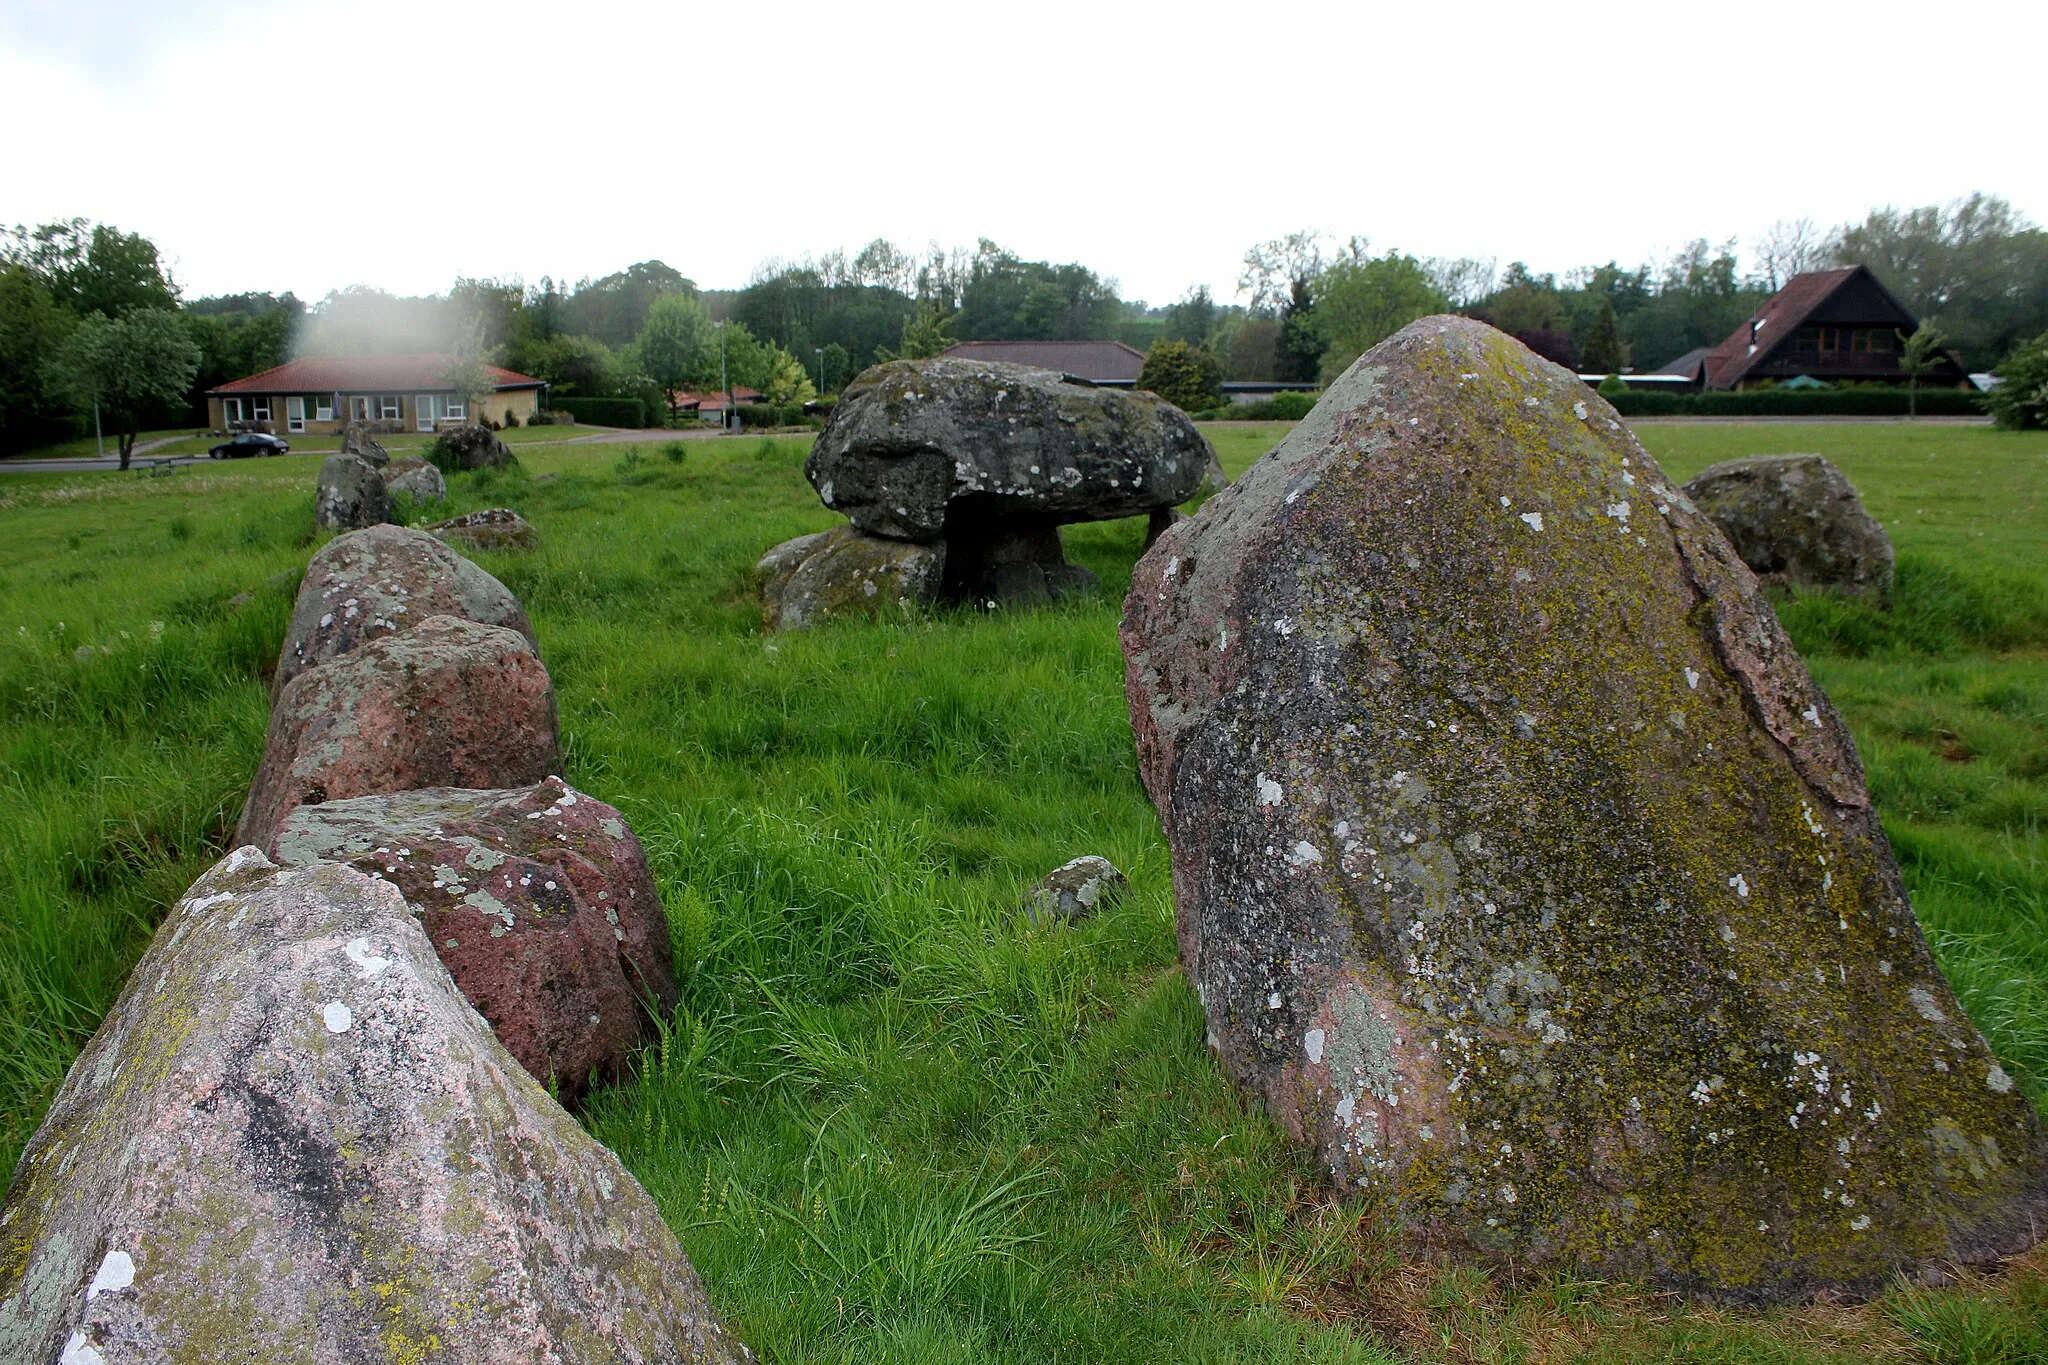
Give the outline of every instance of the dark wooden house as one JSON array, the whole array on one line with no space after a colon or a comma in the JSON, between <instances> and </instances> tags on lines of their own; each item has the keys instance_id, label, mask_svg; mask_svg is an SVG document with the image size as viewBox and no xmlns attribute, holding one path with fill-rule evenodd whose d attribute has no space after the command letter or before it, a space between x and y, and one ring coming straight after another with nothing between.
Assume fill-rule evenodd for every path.
<instances>
[{"instance_id":1,"label":"dark wooden house","mask_svg":"<svg viewBox=\"0 0 2048 1365\"><path fill-rule=\"evenodd\" d=\"M1716 390L1755 388L1767 381L1780 383L1803 376L1824 382L1856 381L1904 385L1910 377L1902 367L1902 335L1912 335L1920 323L1864 266L1860 266L1797 275L1704 359L1705 388ZM1963 387L1969 382L1959 356L1945 351L1933 369L1920 373L1919 384L1932 387Z\"/></svg>"}]
</instances>

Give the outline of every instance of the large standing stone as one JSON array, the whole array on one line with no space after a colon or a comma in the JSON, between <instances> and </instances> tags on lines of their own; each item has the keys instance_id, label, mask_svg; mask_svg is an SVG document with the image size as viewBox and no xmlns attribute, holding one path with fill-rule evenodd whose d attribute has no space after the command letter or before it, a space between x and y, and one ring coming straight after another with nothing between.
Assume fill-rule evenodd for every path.
<instances>
[{"instance_id":1,"label":"large standing stone","mask_svg":"<svg viewBox=\"0 0 2048 1365\"><path fill-rule=\"evenodd\" d=\"M1954 999L1914 919L1845 727L1800 661L1747 568L1599 399L1570 374L1480 323L1438 316L1413 324L1361 358L1281 445L1156 545L1137 565L1123 630L1140 765L1172 844L1182 957L1223 1063L1342 1184L1379 1190L1413 1239L1585 1275L1646 1277L1680 1290L1749 1301L1880 1289L1897 1272L1927 1274L2027 1247L2048 1214L2042 1134L2028 1103Z\"/></svg>"},{"instance_id":2,"label":"large standing stone","mask_svg":"<svg viewBox=\"0 0 2048 1365\"><path fill-rule=\"evenodd\" d=\"M334 538L312 557L302 581L279 659L274 687L277 691L303 670L333 659L370 640L410 628L430 615L447 615L514 630L533 643L532 628L517 599L499 580L424 531L384 524Z\"/></svg>"},{"instance_id":3,"label":"large standing stone","mask_svg":"<svg viewBox=\"0 0 2048 1365\"><path fill-rule=\"evenodd\" d=\"M1865 510L1853 485L1836 465L1815 453L1742 458L1718 463L1697 474L1684 488L1695 505L1715 521L1745 563L1766 583L1826 588L1883 602L1890 594L1894 572L1894 550L1883 526Z\"/></svg>"},{"instance_id":4,"label":"large standing stone","mask_svg":"<svg viewBox=\"0 0 2048 1365\"><path fill-rule=\"evenodd\" d=\"M378 469L359 457L338 452L323 462L316 479L316 523L323 527L347 530L365 527L389 521L393 514L391 499Z\"/></svg>"},{"instance_id":5,"label":"large standing stone","mask_svg":"<svg viewBox=\"0 0 2048 1365\"><path fill-rule=\"evenodd\" d=\"M436 445L457 470L468 470L516 465L517 461L509 446L487 427L471 424L444 431L436 438Z\"/></svg>"},{"instance_id":6,"label":"large standing stone","mask_svg":"<svg viewBox=\"0 0 2048 1365\"><path fill-rule=\"evenodd\" d=\"M205 874L167 918L118 1001L71 1070L17 1170L0 1221L0 1358L11 1362L366 1361L740 1362L751 1358L718 1321L676 1239L636 1179L519 1068L456 988L397 889L330 862L282 872L245 847Z\"/></svg>"},{"instance_id":7,"label":"large standing stone","mask_svg":"<svg viewBox=\"0 0 2048 1365\"><path fill-rule=\"evenodd\" d=\"M943 359L892 362L869 370L847 388L806 462L806 474L824 502L870 535L916 541L947 540L948 595L972 601L1015 582L1027 597L1055 596L1093 583L1083 570L1066 573L1056 528L1062 524L1144 514L1191 498L1214 460L1214 453L1187 415L1152 394L1095 388L1031 366Z\"/></svg>"},{"instance_id":8,"label":"large standing stone","mask_svg":"<svg viewBox=\"0 0 2048 1365\"><path fill-rule=\"evenodd\" d=\"M292 679L275 698L264 755L235 839L270 851L286 817L298 806L431 787L506 788L533 784L561 769L555 702L547 672L524 638L510 630L434 615L409 631L377 638Z\"/></svg>"},{"instance_id":9,"label":"large standing stone","mask_svg":"<svg viewBox=\"0 0 2048 1365\"><path fill-rule=\"evenodd\" d=\"M799 631L840 617L904 620L937 597L942 582L947 556L946 544L928 545L869 536L847 525L782 543L769 551L756 566L755 575L761 589L763 630Z\"/></svg>"},{"instance_id":10,"label":"large standing stone","mask_svg":"<svg viewBox=\"0 0 2048 1365\"><path fill-rule=\"evenodd\" d=\"M384 468L390 463L390 457L384 448L375 438L368 424L358 420L351 420L344 426L340 448L343 453L355 455L374 467Z\"/></svg>"},{"instance_id":11,"label":"large standing stone","mask_svg":"<svg viewBox=\"0 0 2048 1365\"><path fill-rule=\"evenodd\" d=\"M299 806L290 814L276 840L276 856L285 867L340 860L400 888L465 997L492 1024L498 1038L530 1073L568 1099L580 1095L593 1078L616 1079L649 1031L648 1009L664 1019L676 1001L669 927L641 846L618 811L551 777L534 787L505 791L441 788Z\"/></svg>"}]
</instances>

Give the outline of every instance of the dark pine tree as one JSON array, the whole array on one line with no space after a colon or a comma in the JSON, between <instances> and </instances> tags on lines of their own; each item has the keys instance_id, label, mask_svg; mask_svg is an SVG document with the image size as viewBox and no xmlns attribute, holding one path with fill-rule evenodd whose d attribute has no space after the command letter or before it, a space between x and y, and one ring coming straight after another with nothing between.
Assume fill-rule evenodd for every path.
<instances>
[{"instance_id":1,"label":"dark pine tree","mask_svg":"<svg viewBox=\"0 0 2048 1365\"><path fill-rule=\"evenodd\" d=\"M1623 345L1616 315L1611 299L1603 299L1599 313L1587 334L1581 352L1582 363L1586 372L1610 375L1621 373L1627 362L1626 352Z\"/></svg>"},{"instance_id":2,"label":"dark pine tree","mask_svg":"<svg viewBox=\"0 0 2048 1365\"><path fill-rule=\"evenodd\" d=\"M1281 333L1275 351L1275 381L1313 386L1318 380L1324 344L1315 329L1308 280L1298 278L1293 281L1289 298L1281 313Z\"/></svg>"}]
</instances>

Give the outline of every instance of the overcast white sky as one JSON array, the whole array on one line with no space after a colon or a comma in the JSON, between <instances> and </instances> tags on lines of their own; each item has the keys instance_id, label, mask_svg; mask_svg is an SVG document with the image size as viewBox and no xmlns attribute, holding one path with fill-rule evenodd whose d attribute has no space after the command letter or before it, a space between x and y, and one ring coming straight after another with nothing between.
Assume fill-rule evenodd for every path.
<instances>
[{"instance_id":1,"label":"overcast white sky","mask_svg":"<svg viewBox=\"0 0 2048 1365\"><path fill-rule=\"evenodd\" d=\"M1028 257L1081 261L1120 281L1125 296L1165 303L1199 281L1228 299L1247 245L1306 226L1418 253L1524 258L1539 270L1659 257L1692 236L1749 241L1776 218L1859 219L1872 205L1935 203L1982 188L2048 219L2048 162L2039 140L2048 5L2035 0L1944 9L1892 3L1757 6L1305 3L903 2L744 4L403 0L0 0L1 223L83 215L152 237L189 295L255 289L319 296L353 282L414 294L444 290L456 275L576 278L659 257L709 288L742 284L758 261L889 238L912 249L989 237Z\"/></svg>"}]
</instances>

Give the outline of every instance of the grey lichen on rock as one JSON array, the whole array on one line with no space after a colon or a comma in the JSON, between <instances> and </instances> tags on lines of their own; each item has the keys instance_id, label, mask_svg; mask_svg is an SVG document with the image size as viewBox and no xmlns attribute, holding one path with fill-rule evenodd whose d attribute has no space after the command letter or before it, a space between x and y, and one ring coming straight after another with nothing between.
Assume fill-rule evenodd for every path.
<instances>
[{"instance_id":1,"label":"grey lichen on rock","mask_svg":"<svg viewBox=\"0 0 2048 1365\"><path fill-rule=\"evenodd\" d=\"M431 615L447 615L515 630L534 644L533 630L518 600L499 580L424 531L382 524L337 537L313 555L303 578L277 665L273 687L275 693L303 670L329 661L373 639L408 629Z\"/></svg>"},{"instance_id":2,"label":"grey lichen on rock","mask_svg":"<svg viewBox=\"0 0 2048 1365\"><path fill-rule=\"evenodd\" d=\"M848 525L799 538L774 546L758 563L754 573L761 592L763 629L770 632L808 629L834 619L907 620L936 599L944 576L947 552L945 544L923 544L868 535Z\"/></svg>"},{"instance_id":3,"label":"grey lichen on rock","mask_svg":"<svg viewBox=\"0 0 2048 1365\"><path fill-rule=\"evenodd\" d=\"M1036 883L1025 895L1024 906L1028 918L1037 923L1078 922L1115 903L1129 890L1129 882L1124 873L1107 859L1096 855L1083 855L1067 862Z\"/></svg>"},{"instance_id":4,"label":"grey lichen on rock","mask_svg":"<svg viewBox=\"0 0 2048 1365\"><path fill-rule=\"evenodd\" d=\"M377 1361L738 1363L752 1357L723 1327L657 1206L615 1157L585 1133L509 1055L459 993L397 889L336 863L281 871L246 847L208 871L175 907L67 1078L20 1163L0 1217L0 1361Z\"/></svg>"},{"instance_id":5,"label":"grey lichen on rock","mask_svg":"<svg viewBox=\"0 0 2048 1365\"><path fill-rule=\"evenodd\" d=\"M1683 488L1690 500L1717 524L1747 566L1768 584L1829 589L1884 604L1890 597L1894 574L1894 549L1881 523L1865 510L1854 486L1837 466L1816 453L1749 457L1717 463L1695 475Z\"/></svg>"},{"instance_id":6,"label":"grey lichen on rock","mask_svg":"<svg viewBox=\"0 0 2048 1365\"><path fill-rule=\"evenodd\" d=\"M428 532L448 543L476 550L511 552L531 551L539 546L539 536L536 528L510 508L488 508L434 523L425 528Z\"/></svg>"},{"instance_id":7,"label":"grey lichen on rock","mask_svg":"<svg viewBox=\"0 0 2048 1365\"><path fill-rule=\"evenodd\" d=\"M1415 323L1359 359L1284 442L1138 563L1122 629L1140 766L1173 848L1181 955L1222 1062L1341 1185L1379 1190L1413 1242L1596 1277L1641 1277L1688 1293L1747 1301L1877 1292L1896 1274L1927 1275L2022 1249L2048 1224L2048 1158L2033 1109L1954 999L1915 921L1844 725L1796 655L1749 570L1603 402L1572 375L1481 323L1441 316Z\"/></svg>"}]
</instances>

